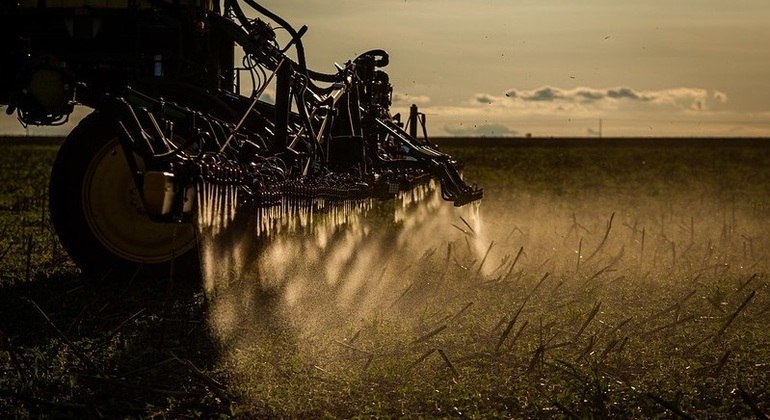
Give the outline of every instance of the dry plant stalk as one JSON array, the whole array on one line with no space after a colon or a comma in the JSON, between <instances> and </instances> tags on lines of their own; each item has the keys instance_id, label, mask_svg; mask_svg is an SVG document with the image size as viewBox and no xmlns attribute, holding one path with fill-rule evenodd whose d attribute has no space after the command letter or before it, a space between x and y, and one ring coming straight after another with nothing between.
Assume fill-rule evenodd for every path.
<instances>
[{"instance_id":1,"label":"dry plant stalk","mask_svg":"<svg viewBox=\"0 0 770 420\"><path fill-rule=\"evenodd\" d=\"M538 361L541 365L544 359L545 346L541 344L535 351L526 371L527 373L531 373L538 365Z\"/></svg>"},{"instance_id":2,"label":"dry plant stalk","mask_svg":"<svg viewBox=\"0 0 770 420\"><path fill-rule=\"evenodd\" d=\"M688 420L694 420L694 418L685 412L676 404L651 393L648 393L645 395L674 414L681 418Z\"/></svg>"},{"instance_id":3,"label":"dry plant stalk","mask_svg":"<svg viewBox=\"0 0 770 420\"><path fill-rule=\"evenodd\" d=\"M731 348L725 351L725 352L718 362L714 370L714 375L718 376L719 375L729 359L732 353L732 352Z\"/></svg>"},{"instance_id":4,"label":"dry plant stalk","mask_svg":"<svg viewBox=\"0 0 770 420\"><path fill-rule=\"evenodd\" d=\"M496 243L492 240L485 254L480 263L476 273L477 277L480 274L483 267L486 261L491 250L495 244Z\"/></svg>"},{"instance_id":5,"label":"dry plant stalk","mask_svg":"<svg viewBox=\"0 0 770 420\"><path fill-rule=\"evenodd\" d=\"M413 362L407 367L407 371L411 370L412 369L419 364L436 351L435 347L434 349L429 350L421 355L418 359Z\"/></svg>"},{"instance_id":6,"label":"dry plant stalk","mask_svg":"<svg viewBox=\"0 0 770 420\"><path fill-rule=\"evenodd\" d=\"M459 373L443 349L439 349L437 350L444 361L456 377L459 377Z\"/></svg>"},{"instance_id":7,"label":"dry plant stalk","mask_svg":"<svg viewBox=\"0 0 770 420\"><path fill-rule=\"evenodd\" d=\"M474 305L474 302L470 302L464 306L458 313L453 316L452 315L451 321L454 321L460 318L470 307Z\"/></svg>"},{"instance_id":8,"label":"dry plant stalk","mask_svg":"<svg viewBox=\"0 0 770 420\"><path fill-rule=\"evenodd\" d=\"M580 263L582 256L582 252L583 238L582 235L579 241L579 245L577 255L576 268L575 272L578 273L580 268Z\"/></svg>"},{"instance_id":9,"label":"dry plant stalk","mask_svg":"<svg viewBox=\"0 0 770 420\"><path fill-rule=\"evenodd\" d=\"M543 283L550 274L551 273L546 272L545 274L537 284L530 292L525 298L515 314L500 337L496 346L495 351L497 353L508 336L511 330L522 311L524 307L528 301L535 292Z\"/></svg>"},{"instance_id":10,"label":"dry plant stalk","mask_svg":"<svg viewBox=\"0 0 770 420\"><path fill-rule=\"evenodd\" d=\"M662 310L642 320L639 324L647 324L654 320L675 310L677 310L688 300L693 296L694 296L697 290L694 289L681 299Z\"/></svg>"},{"instance_id":11,"label":"dry plant stalk","mask_svg":"<svg viewBox=\"0 0 770 420\"><path fill-rule=\"evenodd\" d=\"M670 323L655 328L647 332L642 334L641 336L648 336L669 328L691 321L698 317L695 315L691 315L684 318L678 319Z\"/></svg>"},{"instance_id":12,"label":"dry plant stalk","mask_svg":"<svg viewBox=\"0 0 770 420\"><path fill-rule=\"evenodd\" d=\"M586 258L586 262L587 261L591 259L596 255L599 253L599 252L604 246L605 245L609 235L612 228L612 224L615 214L615 212L613 212L610 217L609 221L608 221L606 230L604 236L602 240L598 246L592 254Z\"/></svg>"},{"instance_id":13,"label":"dry plant stalk","mask_svg":"<svg viewBox=\"0 0 770 420\"><path fill-rule=\"evenodd\" d=\"M34 244L32 235L30 234L27 239L26 260L26 266L25 277L26 281L31 281L31 260L33 245Z\"/></svg>"},{"instance_id":14,"label":"dry plant stalk","mask_svg":"<svg viewBox=\"0 0 770 420\"><path fill-rule=\"evenodd\" d=\"M509 269L506 274L501 281L507 281L509 277L513 271L519 259L522 255L524 251L524 247L522 246L521 246L518 251L516 256L511 264Z\"/></svg>"},{"instance_id":15,"label":"dry plant stalk","mask_svg":"<svg viewBox=\"0 0 770 420\"><path fill-rule=\"evenodd\" d=\"M588 317L583 323L580 328L574 336L573 341L576 341L595 317L598 313L602 304L601 300L595 304L590 313Z\"/></svg>"},{"instance_id":16,"label":"dry plant stalk","mask_svg":"<svg viewBox=\"0 0 770 420\"><path fill-rule=\"evenodd\" d=\"M461 216L460 217L461 221L467 226L470 231L472 235L470 236L475 236L475 231L471 225Z\"/></svg>"},{"instance_id":17,"label":"dry plant stalk","mask_svg":"<svg viewBox=\"0 0 770 420\"><path fill-rule=\"evenodd\" d=\"M70 348L78 359L87 367L96 371L103 375L103 373L89 357L67 336L55 325L44 311L32 300L27 300L46 322Z\"/></svg>"},{"instance_id":18,"label":"dry plant stalk","mask_svg":"<svg viewBox=\"0 0 770 420\"><path fill-rule=\"evenodd\" d=\"M211 387L220 391L227 391L226 386L216 380L199 369L192 361L178 357L174 352L169 350L168 353L171 357L182 365L186 367L193 375L197 377L205 384Z\"/></svg>"},{"instance_id":19,"label":"dry plant stalk","mask_svg":"<svg viewBox=\"0 0 770 420\"><path fill-rule=\"evenodd\" d=\"M417 344L426 341L431 338L440 333L448 327L446 324L444 324L437 328L416 339L409 344Z\"/></svg>"},{"instance_id":20,"label":"dry plant stalk","mask_svg":"<svg viewBox=\"0 0 770 420\"><path fill-rule=\"evenodd\" d=\"M342 341L334 339L334 343L335 343L341 346L354 351L357 352L361 353L365 355L370 356L372 355L372 353L366 350L358 348Z\"/></svg>"},{"instance_id":21,"label":"dry plant stalk","mask_svg":"<svg viewBox=\"0 0 770 420\"><path fill-rule=\"evenodd\" d=\"M754 415L757 419L761 419L770 420L770 415L766 414L759 408L757 404L754 396L750 393L740 384L736 387L738 388L739 394L741 398L749 407Z\"/></svg>"},{"instance_id":22,"label":"dry plant stalk","mask_svg":"<svg viewBox=\"0 0 770 420\"><path fill-rule=\"evenodd\" d=\"M756 294L756 290L753 290L747 297L743 302L729 318L717 333L716 338L720 337L732 323L736 318L745 308L748 304L754 297Z\"/></svg>"},{"instance_id":23,"label":"dry plant stalk","mask_svg":"<svg viewBox=\"0 0 770 420\"><path fill-rule=\"evenodd\" d=\"M506 348L511 349L515 344L516 343L526 327L528 326L529 322L530 321L526 320L524 322L508 344Z\"/></svg>"}]
</instances>

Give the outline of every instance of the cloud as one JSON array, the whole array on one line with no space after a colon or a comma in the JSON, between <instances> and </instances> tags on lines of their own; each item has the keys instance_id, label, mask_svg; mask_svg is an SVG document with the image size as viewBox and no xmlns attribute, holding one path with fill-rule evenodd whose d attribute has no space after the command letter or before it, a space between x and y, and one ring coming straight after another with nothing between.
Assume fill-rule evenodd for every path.
<instances>
[{"instance_id":1,"label":"cloud","mask_svg":"<svg viewBox=\"0 0 770 420\"><path fill-rule=\"evenodd\" d=\"M747 118L746 114L730 109L727 105L729 98L723 91L692 87L676 87L664 89L635 89L629 86L563 88L551 86L543 86L533 89L510 89L499 95L481 92L472 95L465 100L450 104L434 103L421 109L429 116L429 128L433 135L466 136L507 136L530 132L538 136L572 136L599 135L596 129L598 120L604 121L603 136L667 136L730 135L729 129ZM760 123L769 120L754 113L749 116L755 127L741 135L766 135L770 129ZM516 127L517 132L508 127Z\"/></svg>"},{"instance_id":2,"label":"cloud","mask_svg":"<svg viewBox=\"0 0 770 420\"><path fill-rule=\"evenodd\" d=\"M703 104L708 97L708 93L705 89L685 88L679 88L659 90L636 90L629 87L598 88L582 87L567 89L549 86L545 86L531 90L524 90L510 89L505 94L505 98L528 102L551 102L580 103L617 102L624 101L642 103L646 102L671 103L689 102L687 108L699 100ZM715 91L712 99L717 102L724 103L727 99L727 95L722 92ZM477 98L484 94L476 94Z\"/></svg>"},{"instance_id":3,"label":"cloud","mask_svg":"<svg viewBox=\"0 0 770 420\"><path fill-rule=\"evenodd\" d=\"M597 90L587 89L583 89L576 92L576 97L580 98L585 101L590 102L597 101L603 99L606 95L602 92Z\"/></svg>"},{"instance_id":4,"label":"cloud","mask_svg":"<svg viewBox=\"0 0 770 420\"><path fill-rule=\"evenodd\" d=\"M722 104L726 103L728 99L726 94L724 92L718 91L714 91L713 94L713 99L717 102L721 104Z\"/></svg>"},{"instance_id":5,"label":"cloud","mask_svg":"<svg viewBox=\"0 0 770 420\"><path fill-rule=\"evenodd\" d=\"M398 92L394 92L392 100L394 104L404 104L408 105L415 104L424 104L428 103L432 100L429 96L421 95L412 95Z\"/></svg>"},{"instance_id":6,"label":"cloud","mask_svg":"<svg viewBox=\"0 0 770 420\"><path fill-rule=\"evenodd\" d=\"M459 125L448 125L444 126L444 130L452 136L467 137L509 137L516 136L518 133L507 126L502 124L484 124L468 126L461 124Z\"/></svg>"},{"instance_id":7,"label":"cloud","mask_svg":"<svg viewBox=\"0 0 770 420\"><path fill-rule=\"evenodd\" d=\"M491 104L497 100L494 96L486 94L478 94L474 96L474 100L479 103L484 104Z\"/></svg>"},{"instance_id":8,"label":"cloud","mask_svg":"<svg viewBox=\"0 0 770 420\"><path fill-rule=\"evenodd\" d=\"M553 101L561 99L564 99L563 91L559 89L550 87L544 87L528 93L517 95L526 101Z\"/></svg>"},{"instance_id":9,"label":"cloud","mask_svg":"<svg viewBox=\"0 0 770 420\"><path fill-rule=\"evenodd\" d=\"M626 87L623 87L615 89L608 89L606 93L607 97L615 99L623 99L647 101L650 100L650 97Z\"/></svg>"},{"instance_id":10,"label":"cloud","mask_svg":"<svg viewBox=\"0 0 770 420\"><path fill-rule=\"evenodd\" d=\"M545 86L529 90L510 89L501 96L484 93L476 93L468 105L486 104L527 113L589 113L614 112L621 110L633 110L639 112L669 111L706 112L727 103L728 97L726 93L717 90L711 91L701 88L682 87L654 90L640 90L625 86L602 88L586 87L564 88Z\"/></svg>"}]
</instances>

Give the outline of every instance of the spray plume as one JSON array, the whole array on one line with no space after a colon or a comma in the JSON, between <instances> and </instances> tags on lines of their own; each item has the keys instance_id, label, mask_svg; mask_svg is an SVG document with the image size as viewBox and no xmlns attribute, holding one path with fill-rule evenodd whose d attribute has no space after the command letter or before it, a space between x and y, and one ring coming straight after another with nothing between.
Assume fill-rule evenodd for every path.
<instances>
[{"instance_id":1,"label":"spray plume","mask_svg":"<svg viewBox=\"0 0 770 420\"><path fill-rule=\"evenodd\" d=\"M326 201L284 199L279 205L255 210L238 203L237 191L207 183L198 187L198 226L205 291L210 300L212 330L222 342L237 348L247 347L264 338L258 331L289 329L296 336L310 335L379 314L392 308L399 296L415 282L416 273L406 272L427 253L457 238L456 232L446 228L459 219L466 221L474 229L473 249L483 256L490 243L484 244L477 205L454 208L442 201L437 185L430 183L400 194L395 200Z\"/></svg>"}]
</instances>

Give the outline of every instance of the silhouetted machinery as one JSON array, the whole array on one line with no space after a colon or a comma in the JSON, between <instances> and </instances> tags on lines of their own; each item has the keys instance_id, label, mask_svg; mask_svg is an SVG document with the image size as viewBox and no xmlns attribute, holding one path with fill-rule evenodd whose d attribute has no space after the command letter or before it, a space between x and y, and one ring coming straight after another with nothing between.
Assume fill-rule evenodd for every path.
<instances>
[{"instance_id":1,"label":"silhouetted machinery","mask_svg":"<svg viewBox=\"0 0 770 420\"><path fill-rule=\"evenodd\" d=\"M392 87L383 69L390 59L384 50L371 50L325 74L307 68L302 40L307 27L297 29L253 0L221 0L11 0L0 5L0 30L4 44L0 74L0 102L25 125L56 125L67 121L76 103L95 110L78 124L60 148L50 180L50 217L64 247L83 269L98 277L111 272L132 272L141 265L149 272L166 271L171 260L195 260L196 236L192 223L196 209L196 195L201 182L229 187L242 203L265 209L287 199L343 201L390 197L436 179L443 197L458 206L480 199L483 190L468 186L461 178L456 161L416 134L416 110L410 116L410 132L405 131L399 117L390 115ZM285 30L287 41L280 45L275 30Z\"/></svg>"}]
</instances>

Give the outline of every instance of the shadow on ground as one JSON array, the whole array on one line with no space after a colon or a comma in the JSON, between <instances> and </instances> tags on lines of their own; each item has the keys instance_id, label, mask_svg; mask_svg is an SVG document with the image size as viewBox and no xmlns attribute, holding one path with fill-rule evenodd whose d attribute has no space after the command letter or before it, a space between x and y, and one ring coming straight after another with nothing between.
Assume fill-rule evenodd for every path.
<instances>
[{"instance_id":1,"label":"shadow on ground","mask_svg":"<svg viewBox=\"0 0 770 420\"><path fill-rule=\"evenodd\" d=\"M76 273L44 278L0 287L0 367L4 371L0 383L0 417L117 417L153 415L176 417L192 414L215 414L229 411L231 398L222 384L212 377L211 369L217 359L217 348L211 338L205 321L207 305L198 287L185 286L168 281L152 283L136 279L123 285L88 280Z\"/></svg>"}]
</instances>

